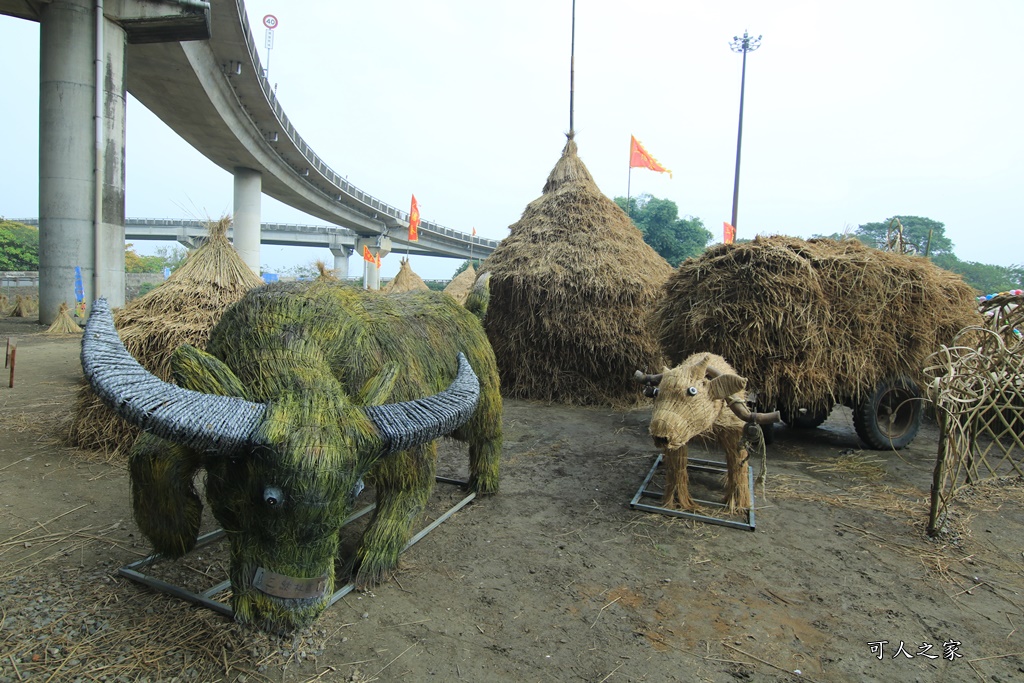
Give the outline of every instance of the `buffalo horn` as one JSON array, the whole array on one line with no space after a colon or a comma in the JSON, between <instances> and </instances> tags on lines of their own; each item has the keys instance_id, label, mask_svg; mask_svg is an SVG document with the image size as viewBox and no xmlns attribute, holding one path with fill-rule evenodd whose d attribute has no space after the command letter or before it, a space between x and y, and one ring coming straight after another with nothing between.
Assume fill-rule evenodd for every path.
<instances>
[{"instance_id":1,"label":"buffalo horn","mask_svg":"<svg viewBox=\"0 0 1024 683\"><path fill-rule=\"evenodd\" d=\"M750 412L744 400L736 399L729 402L729 406L735 415L745 422L752 422L761 425L768 425L780 421L781 417L779 412L764 413Z\"/></svg>"},{"instance_id":2,"label":"buffalo horn","mask_svg":"<svg viewBox=\"0 0 1024 683\"><path fill-rule=\"evenodd\" d=\"M456 377L446 390L429 397L403 402L365 407L365 411L384 439L386 452L402 451L434 440L452 432L464 424L474 414L480 393L479 380L464 355L460 352L457 357L458 369Z\"/></svg>"},{"instance_id":3,"label":"buffalo horn","mask_svg":"<svg viewBox=\"0 0 1024 683\"><path fill-rule=\"evenodd\" d=\"M200 451L234 451L249 444L253 433L263 418L266 406L239 398L194 392L164 381L144 369L125 348L116 331L107 299L101 298L94 302L83 336L81 359L84 374L96 394L121 417L144 430L178 444Z\"/></svg>"},{"instance_id":4,"label":"buffalo horn","mask_svg":"<svg viewBox=\"0 0 1024 683\"><path fill-rule=\"evenodd\" d=\"M639 383L650 384L656 386L660 383L663 377L663 373L654 375L646 374L639 370L637 370L634 375L634 380Z\"/></svg>"}]
</instances>

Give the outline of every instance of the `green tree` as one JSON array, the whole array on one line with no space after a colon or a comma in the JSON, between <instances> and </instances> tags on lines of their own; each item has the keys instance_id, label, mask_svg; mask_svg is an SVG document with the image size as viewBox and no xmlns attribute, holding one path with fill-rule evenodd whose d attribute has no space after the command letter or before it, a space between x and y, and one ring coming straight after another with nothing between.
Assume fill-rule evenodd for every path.
<instances>
[{"instance_id":1,"label":"green tree","mask_svg":"<svg viewBox=\"0 0 1024 683\"><path fill-rule=\"evenodd\" d=\"M903 227L904 242L912 248L914 252L921 255L936 256L942 254L952 254L954 246L950 239L945 236L943 223L924 217L899 215L891 217L883 222L861 224L854 232L855 237L869 246L885 249L887 242L887 236L890 229L895 229L894 219L898 219Z\"/></svg>"},{"instance_id":2,"label":"green tree","mask_svg":"<svg viewBox=\"0 0 1024 683\"><path fill-rule=\"evenodd\" d=\"M163 260L163 267L169 268L171 272L175 271L179 266L183 264L187 257L188 253L186 249L180 245L175 245L171 247L158 247L156 250L157 255Z\"/></svg>"},{"instance_id":3,"label":"green tree","mask_svg":"<svg viewBox=\"0 0 1024 683\"><path fill-rule=\"evenodd\" d=\"M125 248L125 273L159 273L163 271L165 262L163 257L159 256L142 256L135 252L132 243L126 243Z\"/></svg>"},{"instance_id":4,"label":"green tree","mask_svg":"<svg viewBox=\"0 0 1024 683\"><path fill-rule=\"evenodd\" d=\"M0 271L34 271L38 270L39 233L37 228L12 221L0 219Z\"/></svg>"},{"instance_id":5,"label":"green tree","mask_svg":"<svg viewBox=\"0 0 1024 683\"><path fill-rule=\"evenodd\" d=\"M936 265L960 275L966 283L976 289L979 294L987 294L1016 289L1024 289L1024 265L1016 265L1008 267L972 262L962 261L952 254L940 254L933 259Z\"/></svg>"},{"instance_id":6,"label":"green tree","mask_svg":"<svg viewBox=\"0 0 1024 683\"><path fill-rule=\"evenodd\" d=\"M699 218L693 217L679 218L677 205L670 200L655 198L648 194L629 198L629 213L633 222L641 232L646 243L675 267L688 258L699 256L713 237ZM622 210L627 211L626 197L616 197L614 201Z\"/></svg>"}]
</instances>

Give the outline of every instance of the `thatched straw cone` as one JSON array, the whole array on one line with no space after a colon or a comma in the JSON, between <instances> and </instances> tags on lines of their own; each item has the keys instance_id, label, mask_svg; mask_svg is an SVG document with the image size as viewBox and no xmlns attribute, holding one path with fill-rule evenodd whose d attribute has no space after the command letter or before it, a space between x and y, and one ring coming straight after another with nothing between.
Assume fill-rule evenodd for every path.
<instances>
[{"instance_id":1,"label":"thatched straw cone","mask_svg":"<svg viewBox=\"0 0 1024 683\"><path fill-rule=\"evenodd\" d=\"M317 260L314 264L318 272L318 279L333 281L337 281L338 279L334 272L328 268L325 262L321 260Z\"/></svg>"},{"instance_id":2,"label":"thatched straw cone","mask_svg":"<svg viewBox=\"0 0 1024 683\"><path fill-rule=\"evenodd\" d=\"M464 305L469 294L476 280L476 272L471 262L469 262L466 269L458 275L447 285L443 291L453 297L460 305Z\"/></svg>"},{"instance_id":3,"label":"thatched straw cone","mask_svg":"<svg viewBox=\"0 0 1024 683\"><path fill-rule=\"evenodd\" d=\"M14 307L10 314L11 317L29 317L32 313L34 309L32 297L19 295L16 295Z\"/></svg>"},{"instance_id":4,"label":"thatched straw cone","mask_svg":"<svg viewBox=\"0 0 1024 683\"><path fill-rule=\"evenodd\" d=\"M667 356L674 363L699 350L723 355L759 394L759 402L791 413L798 408L827 408L844 397L855 401L884 379L905 374L924 387L926 358L964 327L981 323L973 291L959 276L939 268L926 258L879 251L854 240L802 239L776 236L755 238L751 243L714 246L700 257L683 262L669 280L651 322Z\"/></svg>"},{"instance_id":5,"label":"thatched straw cone","mask_svg":"<svg viewBox=\"0 0 1024 683\"><path fill-rule=\"evenodd\" d=\"M204 244L190 254L185 262L162 284L144 296L130 302L114 314L115 324L126 348L148 370L163 379L170 380L170 355L183 342L204 350L211 330L227 307L241 298L249 289L263 284L262 279L249 268L233 248L225 234L231 220L226 217L209 225L210 236ZM68 437L72 446L105 451L110 457L127 453L139 431L120 419L101 402L87 385L83 385L78 395Z\"/></svg>"},{"instance_id":6,"label":"thatched straw cone","mask_svg":"<svg viewBox=\"0 0 1024 683\"><path fill-rule=\"evenodd\" d=\"M412 269L407 258L402 258L399 273L382 288L381 292L385 294L394 294L412 291L429 290L429 288L423 280Z\"/></svg>"},{"instance_id":7,"label":"thatched straw cone","mask_svg":"<svg viewBox=\"0 0 1024 683\"><path fill-rule=\"evenodd\" d=\"M510 227L511 232L479 269L490 274L490 303L484 323L499 364L503 392L506 396L576 404L616 404L636 399L638 386L630 379L637 369L660 370L661 352L647 328L647 316L672 268L644 241L640 232L618 206L602 194L578 155L572 132L560 158L547 179L541 196L527 206L520 220Z\"/></svg>"},{"instance_id":8,"label":"thatched straw cone","mask_svg":"<svg viewBox=\"0 0 1024 683\"><path fill-rule=\"evenodd\" d=\"M8 299L7 295L0 293L0 317L7 315Z\"/></svg>"},{"instance_id":9,"label":"thatched straw cone","mask_svg":"<svg viewBox=\"0 0 1024 683\"><path fill-rule=\"evenodd\" d=\"M69 312L68 306L66 302L62 302L57 316L52 324L43 334L55 335L82 334L83 330L80 326L76 324Z\"/></svg>"}]
</instances>

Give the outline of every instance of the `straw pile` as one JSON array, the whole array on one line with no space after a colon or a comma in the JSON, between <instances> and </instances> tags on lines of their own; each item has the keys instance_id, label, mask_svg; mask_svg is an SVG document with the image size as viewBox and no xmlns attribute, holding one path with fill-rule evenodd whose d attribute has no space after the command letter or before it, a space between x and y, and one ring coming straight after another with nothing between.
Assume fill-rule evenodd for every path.
<instances>
[{"instance_id":1,"label":"straw pile","mask_svg":"<svg viewBox=\"0 0 1024 683\"><path fill-rule=\"evenodd\" d=\"M11 317L28 317L37 311L36 305L36 301L34 297L28 296L16 295L15 304L13 309L10 314Z\"/></svg>"},{"instance_id":2,"label":"straw pile","mask_svg":"<svg viewBox=\"0 0 1024 683\"><path fill-rule=\"evenodd\" d=\"M959 276L939 268L925 258L879 251L854 240L813 239L806 241L785 236L757 237L752 243L712 246L701 257L685 261L669 280L651 323L668 358L675 364L693 352L708 351L724 356L759 394L759 404L792 411L800 407L831 407L833 402L853 402L885 378L906 374L925 387L924 369L928 356L944 344L949 344L959 329L980 322L973 291Z\"/></svg>"},{"instance_id":3,"label":"straw pile","mask_svg":"<svg viewBox=\"0 0 1024 683\"><path fill-rule=\"evenodd\" d=\"M52 324L43 334L55 335L82 334L83 330L80 326L76 324L69 312L68 306L66 302L62 302L57 316Z\"/></svg>"},{"instance_id":4,"label":"straw pile","mask_svg":"<svg viewBox=\"0 0 1024 683\"><path fill-rule=\"evenodd\" d=\"M634 400L639 394L631 376L636 369L660 369L661 352L646 325L647 316L672 269L666 261L644 242L641 233L617 205L602 194L578 154L572 131L561 156L546 180L542 195L527 206L520 220L509 227L511 232L480 268L490 273L490 303L484 323L498 361L503 391L507 396L573 404L612 404Z\"/></svg>"},{"instance_id":5,"label":"straw pile","mask_svg":"<svg viewBox=\"0 0 1024 683\"><path fill-rule=\"evenodd\" d=\"M454 298L460 305L464 305L469 294L476 280L476 272L472 262L469 262L466 269L450 281L443 291Z\"/></svg>"},{"instance_id":6,"label":"straw pile","mask_svg":"<svg viewBox=\"0 0 1024 683\"><path fill-rule=\"evenodd\" d=\"M7 295L0 293L0 316L7 316L8 299Z\"/></svg>"},{"instance_id":7,"label":"straw pile","mask_svg":"<svg viewBox=\"0 0 1024 683\"><path fill-rule=\"evenodd\" d=\"M402 258L400 269L394 278L381 288L381 292L385 294L395 294L412 291L429 291L429 288L423 280L412 269L407 258Z\"/></svg>"},{"instance_id":8,"label":"straw pile","mask_svg":"<svg viewBox=\"0 0 1024 683\"><path fill-rule=\"evenodd\" d=\"M162 379L170 381L170 355L183 342L205 350L211 329L229 305L242 298L246 291L263 283L234 250L225 234L231 219L226 217L209 225L210 236L204 244L189 255L186 261L162 284L144 296L134 300L114 313L115 324L127 350L148 370ZM83 385L78 394L68 433L69 445L106 452L110 456L127 454L139 430L120 419L97 398L88 385Z\"/></svg>"}]
</instances>

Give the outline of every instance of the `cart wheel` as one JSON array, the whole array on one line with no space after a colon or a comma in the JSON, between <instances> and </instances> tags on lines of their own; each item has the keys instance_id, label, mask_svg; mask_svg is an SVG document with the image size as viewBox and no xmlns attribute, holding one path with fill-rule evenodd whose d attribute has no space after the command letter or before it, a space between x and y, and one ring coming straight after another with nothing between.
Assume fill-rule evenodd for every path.
<instances>
[{"instance_id":1,"label":"cart wheel","mask_svg":"<svg viewBox=\"0 0 1024 683\"><path fill-rule=\"evenodd\" d=\"M810 429L815 428L822 424L828 417L832 408L832 404L827 404L808 409L804 412L797 411L791 415L788 410L780 409L782 421L792 428L801 429Z\"/></svg>"},{"instance_id":2,"label":"cart wheel","mask_svg":"<svg viewBox=\"0 0 1024 683\"><path fill-rule=\"evenodd\" d=\"M908 445L918 433L923 418L923 406L917 384L908 377L899 377L894 379L881 381L872 394L865 398L855 407L853 416L855 429L859 437L870 447L877 450L899 449Z\"/></svg>"}]
</instances>

